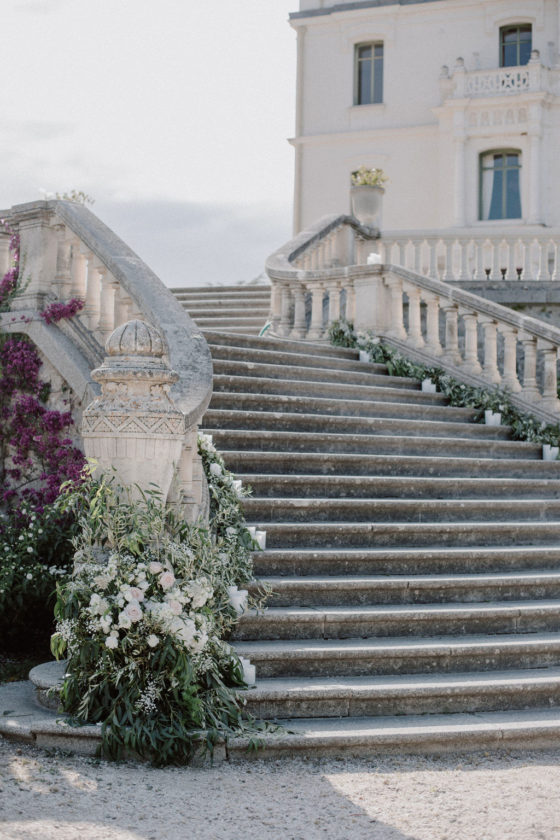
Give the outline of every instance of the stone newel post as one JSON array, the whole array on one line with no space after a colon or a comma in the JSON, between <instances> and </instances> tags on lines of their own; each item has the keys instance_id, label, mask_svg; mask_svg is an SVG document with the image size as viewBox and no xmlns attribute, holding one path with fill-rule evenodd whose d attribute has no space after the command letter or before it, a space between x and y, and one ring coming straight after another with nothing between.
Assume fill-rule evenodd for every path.
<instances>
[{"instance_id":1,"label":"stone newel post","mask_svg":"<svg viewBox=\"0 0 560 840\"><path fill-rule=\"evenodd\" d=\"M124 485L138 485L143 491L155 484L162 492L163 500L167 499L174 472L180 465L186 432L184 415L175 407L169 396L170 386L179 378L164 359L164 343L156 329L143 321L132 320L117 328L109 337L106 344L107 355L102 366L92 372L92 378L101 384L102 393L84 410L82 430L86 456L95 460L100 471L116 470L118 480Z\"/></svg>"}]
</instances>

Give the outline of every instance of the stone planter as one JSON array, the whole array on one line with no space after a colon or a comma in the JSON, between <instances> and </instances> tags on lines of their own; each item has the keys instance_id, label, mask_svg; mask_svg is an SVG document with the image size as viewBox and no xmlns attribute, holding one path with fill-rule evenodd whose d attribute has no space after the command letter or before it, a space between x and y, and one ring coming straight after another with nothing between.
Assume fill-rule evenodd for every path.
<instances>
[{"instance_id":1,"label":"stone planter","mask_svg":"<svg viewBox=\"0 0 560 840\"><path fill-rule=\"evenodd\" d=\"M384 188L379 186L363 185L356 185L351 187L351 205L353 215L359 220L362 225L372 228L381 229L382 209L382 201L384 193Z\"/></svg>"}]
</instances>

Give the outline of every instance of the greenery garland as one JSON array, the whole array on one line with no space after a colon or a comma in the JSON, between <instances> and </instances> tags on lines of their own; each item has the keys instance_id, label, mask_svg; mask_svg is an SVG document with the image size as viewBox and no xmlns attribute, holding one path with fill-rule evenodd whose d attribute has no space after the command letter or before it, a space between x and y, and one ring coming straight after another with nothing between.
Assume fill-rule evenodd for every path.
<instances>
[{"instance_id":1,"label":"greenery garland","mask_svg":"<svg viewBox=\"0 0 560 840\"><path fill-rule=\"evenodd\" d=\"M440 368L427 366L410 360L397 351L384 344L370 332L355 332L352 324L343 320L335 320L329 326L329 339L334 346L353 347L367 352L371 362L386 364L389 375L414 378L419 380L430 379L441 393L446 396L451 406L470 407L475 411L474 422L481 422L484 418L485 409L502 413L502 422L511 428L514 439L558 446L560 435L560 424L547 424L533 416L521 411L511 403L510 395L507 390L498 388L492 389L468 385L461 382Z\"/></svg>"},{"instance_id":2,"label":"greenery garland","mask_svg":"<svg viewBox=\"0 0 560 840\"><path fill-rule=\"evenodd\" d=\"M199 448L210 494L210 526L192 525L178 519L154 490L135 499L130 490L119 486L115 480L88 481L67 494L66 503L76 516L80 533L73 539L75 571L69 581L58 586L57 629L51 640L56 658L69 657L61 693L62 707L78 723L102 723L102 754L115 758L135 754L157 765L187 763L200 749L212 751L218 741L238 733L254 737L269 727L244 713L244 679L242 662L227 641L242 609L260 604L250 597L240 608L241 587L253 580L251 554L256 545L245 525L239 498L248 495L233 478L207 435L199 436Z\"/></svg>"}]
</instances>

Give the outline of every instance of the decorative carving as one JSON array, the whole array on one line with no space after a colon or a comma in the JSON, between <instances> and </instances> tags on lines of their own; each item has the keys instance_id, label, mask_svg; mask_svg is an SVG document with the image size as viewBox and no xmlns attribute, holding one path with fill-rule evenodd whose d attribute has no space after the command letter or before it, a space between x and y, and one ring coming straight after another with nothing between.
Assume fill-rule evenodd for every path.
<instances>
[{"instance_id":1,"label":"decorative carving","mask_svg":"<svg viewBox=\"0 0 560 840\"><path fill-rule=\"evenodd\" d=\"M144 490L155 483L166 499L174 471L180 461L186 432L184 415L174 405L169 395L170 387L179 377L164 360L165 344L158 331L144 321L132 320L114 330L106 344L107 356L102 366L92 372L92 378L101 384L102 395L92 402L84 412L82 427L86 455L96 460L101 470L116 469L119 480L126 485L137 485Z\"/></svg>"}]
</instances>

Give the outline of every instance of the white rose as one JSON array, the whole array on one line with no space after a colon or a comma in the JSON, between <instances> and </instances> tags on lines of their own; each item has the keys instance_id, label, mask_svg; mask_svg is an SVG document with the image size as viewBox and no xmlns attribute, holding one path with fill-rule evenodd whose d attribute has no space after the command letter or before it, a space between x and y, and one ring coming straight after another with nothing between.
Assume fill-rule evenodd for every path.
<instances>
[{"instance_id":1,"label":"white rose","mask_svg":"<svg viewBox=\"0 0 560 840\"><path fill-rule=\"evenodd\" d=\"M129 615L125 612L121 612L118 617L118 623L120 628L127 629L131 628L132 621Z\"/></svg>"},{"instance_id":2,"label":"white rose","mask_svg":"<svg viewBox=\"0 0 560 840\"><path fill-rule=\"evenodd\" d=\"M222 474L222 470L221 466L217 463L213 462L210 466L209 470L211 475L216 476L216 477L221 475Z\"/></svg>"},{"instance_id":3,"label":"white rose","mask_svg":"<svg viewBox=\"0 0 560 840\"><path fill-rule=\"evenodd\" d=\"M190 648L192 652L197 653L202 652L208 641L208 635L204 632L199 632L196 639L191 643Z\"/></svg>"},{"instance_id":4,"label":"white rose","mask_svg":"<svg viewBox=\"0 0 560 840\"><path fill-rule=\"evenodd\" d=\"M175 577L172 572L168 571L164 571L159 577L159 582L161 586L164 590L169 590L174 586L175 582Z\"/></svg>"},{"instance_id":5,"label":"white rose","mask_svg":"<svg viewBox=\"0 0 560 840\"><path fill-rule=\"evenodd\" d=\"M147 643L151 648L155 648L159 643L159 638L154 634L150 634L147 639Z\"/></svg>"},{"instance_id":6,"label":"white rose","mask_svg":"<svg viewBox=\"0 0 560 840\"><path fill-rule=\"evenodd\" d=\"M106 647L110 649L114 649L118 647L118 639L115 635L110 635L106 638L105 643Z\"/></svg>"},{"instance_id":7,"label":"white rose","mask_svg":"<svg viewBox=\"0 0 560 840\"><path fill-rule=\"evenodd\" d=\"M133 623L137 622L141 620L143 616L143 612L141 607L139 603L135 601L130 601L125 609L125 613L126 613Z\"/></svg>"},{"instance_id":8,"label":"white rose","mask_svg":"<svg viewBox=\"0 0 560 840\"><path fill-rule=\"evenodd\" d=\"M148 569L151 574L159 574L162 570L162 566L159 562L153 561L149 563Z\"/></svg>"}]
</instances>

